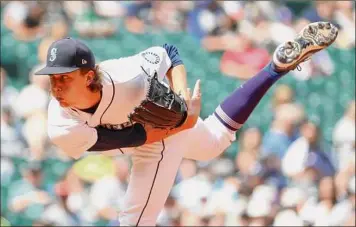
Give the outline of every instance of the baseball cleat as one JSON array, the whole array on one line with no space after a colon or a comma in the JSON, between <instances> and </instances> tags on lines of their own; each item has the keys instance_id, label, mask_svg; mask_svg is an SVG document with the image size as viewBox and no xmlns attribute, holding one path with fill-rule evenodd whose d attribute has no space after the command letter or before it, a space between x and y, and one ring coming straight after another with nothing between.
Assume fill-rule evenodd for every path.
<instances>
[{"instance_id":1,"label":"baseball cleat","mask_svg":"<svg viewBox=\"0 0 356 227\"><path fill-rule=\"evenodd\" d=\"M283 43L277 47L273 55L273 62L276 67L277 71L286 71L293 70L298 67L300 63L309 60L313 54L327 47L333 43L338 35L338 28L329 22L314 22L316 23L311 23L302 29L302 30L294 40Z\"/></svg>"}]
</instances>

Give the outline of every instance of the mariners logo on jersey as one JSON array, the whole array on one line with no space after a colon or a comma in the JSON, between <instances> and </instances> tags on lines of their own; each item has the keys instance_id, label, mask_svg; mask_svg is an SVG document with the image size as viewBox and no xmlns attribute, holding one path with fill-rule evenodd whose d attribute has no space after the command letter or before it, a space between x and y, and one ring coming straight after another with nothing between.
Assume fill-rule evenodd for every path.
<instances>
[{"instance_id":1,"label":"mariners logo on jersey","mask_svg":"<svg viewBox=\"0 0 356 227\"><path fill-rule=\"evenodd\" d=\"M147 61L152 64L158 64L160 61L160 57L158 56L159 55L153 52L145 52L143 53L142 54L142 55L146 61Z\"/></svg>"}]
</instances>

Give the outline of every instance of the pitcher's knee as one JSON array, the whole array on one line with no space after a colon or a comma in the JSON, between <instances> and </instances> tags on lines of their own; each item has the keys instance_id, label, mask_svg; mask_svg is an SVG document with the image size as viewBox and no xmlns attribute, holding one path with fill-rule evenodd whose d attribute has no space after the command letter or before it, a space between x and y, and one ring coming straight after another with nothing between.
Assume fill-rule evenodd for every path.
<instances>
[{"instance_id":1,"label":"pitcher's knee","mask_svg":"<svg viewBox=\"0 0 356 227\"><path fill-rule=\"evenodd\" d=\"M208 129L213 136L212 136L215 140L217 145L217 149L221 152L225 150L230 146L232 142L236 140L236 132L229 129L220 122L215 115L210 115L204 122L206 125Z\"/></svg>"},{"instance_id":2,"label":"pitcher's knee","mask_svg":"<svg viewBox=\"0 0 356 227\"><path fill-rule=\"evenodd\" d=\"M189 147L184 154L184 158L200 161L208 161L217 157L223 153L231 144L236 138L234 131L230 130L223 125L214 115L211 115L203 121L199 120L195 128L190 131L190 143Z\"/></svg>"}]
</instances>

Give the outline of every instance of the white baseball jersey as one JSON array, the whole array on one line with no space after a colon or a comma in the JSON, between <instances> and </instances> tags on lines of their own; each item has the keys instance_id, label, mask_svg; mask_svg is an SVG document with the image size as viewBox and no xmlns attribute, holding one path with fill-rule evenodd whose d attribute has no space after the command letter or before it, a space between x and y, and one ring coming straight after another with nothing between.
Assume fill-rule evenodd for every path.
<instances>
[{"instance_id":1,"label":"white baseball jersey","mask_svg":"<svg viewBox=\"0 0 356 227\"><path fill-rule=\"evenodd\" d=\"M130 125L128 117L129 113L144 100L148 91L148 75L153 75L156 71L158 74L158 79L162 81L171 65L171 61L163 47L152 47L133 56L109 60L100 63L99 67L102 74L102 82L103 86L102 93L102 98L97 109L94 114L87 113L78 109L68 108L62 108L56 99L52 99L49 106L48 132L53 143L65 150L68 149L85 151L94 145L97 139L97 133L94 127L101 125L110 129L120 129Z\"/></svg>"},{"instance_id":2,"label":"white baseball jersey","mask_svg":"<svg viewBox=\"0 0 356 227\"><path fill-rule=\"evenodd\" d=\"M125 226L154 226L172 187L182 159L186 158L204 161L217 157L235 140L235 133L226 128L215 116L211 115L205 120L199 119L196 125L192 129L186 130L169 137L164 141L132 148L122 149L117 154L121 153L131 155L132 165L129 183L119 217L120 225ZM172 63L165 48L159 47L152 47L136 55L129 57L104 61L100 65L103 76L103 83L102 98L97 109L93 115L82 111L68 108L62 108L57 101L53 99L49 106L48 132L51 140L63 150L76 150L85 151L94 145L98 137L95 127L101 125L114 129L119 129L128 125L128 114L145 99L148 87L147 74L152 75L157 71L159 80L163 80Z\"/></svg>"}]
</instances>

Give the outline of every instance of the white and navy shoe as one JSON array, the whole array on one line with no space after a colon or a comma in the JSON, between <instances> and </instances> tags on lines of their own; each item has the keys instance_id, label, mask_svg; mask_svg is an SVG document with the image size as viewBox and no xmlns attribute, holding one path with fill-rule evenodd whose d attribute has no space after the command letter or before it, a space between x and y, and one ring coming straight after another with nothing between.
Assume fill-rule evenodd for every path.
<instances>
[{"instance_id":1,"label":"white and navy shoe","mask_svg":"<svg viewBox=\"0 0 356 227\"><path fill-rule=\"evenodd\" d=\"M298 35L296 39L283 43L277 47L273 55L273 62L275 66L277 71L285 71L294 70L295 68L299 69L299 64L310 59L313 54L329 46L335 41L338 34L338 28L334 25L329 22L314 22L316 23L311 23L302 29L302 30Z\"/></svg>"}]
</instances>

